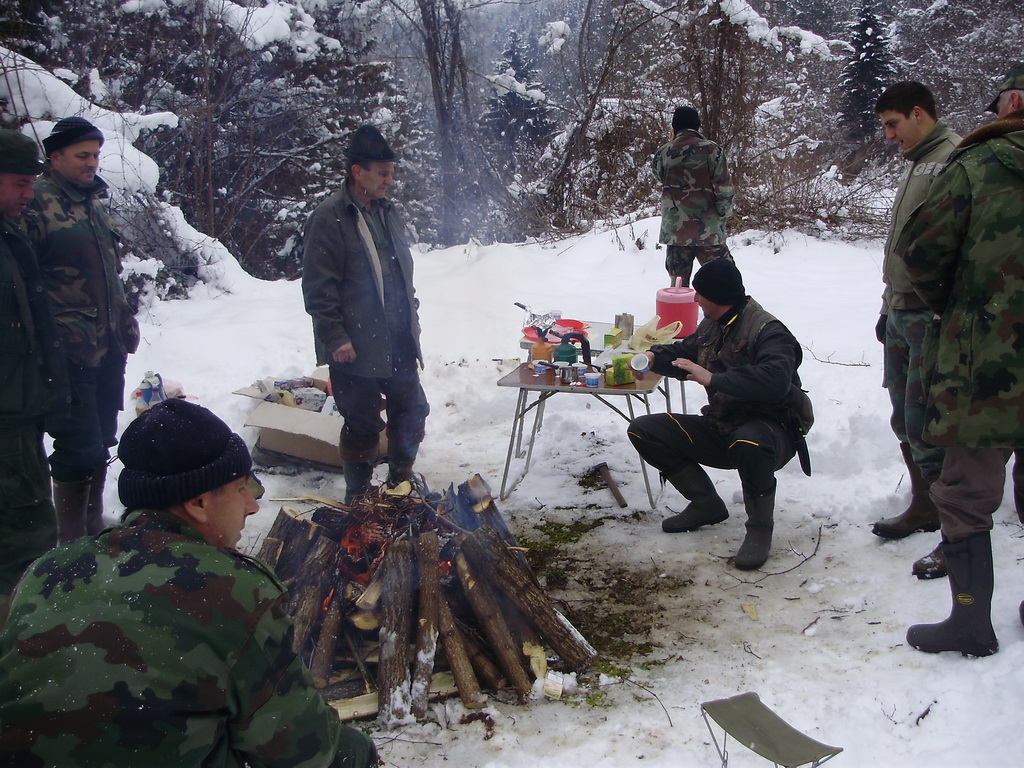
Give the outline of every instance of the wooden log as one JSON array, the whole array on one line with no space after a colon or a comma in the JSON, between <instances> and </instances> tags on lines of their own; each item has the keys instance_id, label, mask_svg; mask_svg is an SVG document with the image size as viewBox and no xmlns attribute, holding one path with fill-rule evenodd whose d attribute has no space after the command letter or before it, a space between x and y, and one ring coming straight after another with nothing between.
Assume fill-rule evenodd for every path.
<instances>
[{"instance_id":1,"label":"wooden log","mask_svg":"<svg viewBox=\"0 0 1024 768\"><path fill-rule=\"evenodd\" d=\"M474 671L472 662L466 648L465 640L456 623L449 606L443 596L438 605L438 625L441 642L447 657L449 667L456 683L461 700L466 708L478 708L485 705L486 697L482 694L477 676ZM504 686L504 679L500 678L501 682L500 688ZM496 672L500 677L500 671L494 666Z\"/></svg>"},{"instance_id":2,"label":"wooden log","mask_svg":"<svg viewBox=\"0 0 1024 768\"><path fill-rule=\"evenodd\" d=\"M304 656L307 643L312 638L323 618L325 603L336 582L341 560L341 548L327 537L319 537L301 566L290 591L292 596L289 607L294 625L294 650Z\"/></svg>"},{"instance_id":3,"label":"wooden log","mask_svg":"<svg viewBox=\"0 0 1024 768\"><path fill-rule=\"evenodd\" d=\"M521 660L521 656L511 635L497 603L495 594L487 579L481 578L470 565L464 553L458 552L455 561L456 569L464 590L485 635L503 671L521 703L525 701L531 689L531 684Z\"/></svg>"},{"instance_id":4,"label":"wooden log","mask_svg":"<svg viewBox=\"0 0 1024 768\"><path fill-rule=\"evenodd\" d=\"M342 721L347 721L374 716L380 709L377 693L373 693L342 700L334 700L328 699L328 704L337 711ZM431 683L429 697L433 700L450 696L457 692L452 675L447 672L434 673Z\"/></svg>"},{"instance_id":5,"label":"wooden log","mask_svg":"<svg viewBox=\"0 0 1024 768\"><path fill-rule=\"evenodd\" d=\"M406 722L410 713L410 670L408 657L413 607L413 544L407 538L391 542L382 564L382 616L380 634L380 660L378 668L378 693L380 698L379 721L386 727L391 728Z\"/></svg>"},{"instance_id":6,"label":"wooden log","mask_svg":"<svg viewBox=\"0 0 1024 768\"><path fill-rule=\"evenodd\" d=\"M476 679L480 680L487 689L494 691L503 689L508 686L508 682L501 669L472 634L464 630L459 623L452 615L447 603L442 603L441 607L442 627L442 639L444 637L446 617L451 617L453 628L457 633ZM446 654L449 648L445 644ZM449 664L453 663L449 656Z\"/></svg>"},{"instance_id":7,"label":"wooden log","mask_svg":"<svg viewBox=\"0 0 1024 768\"><path fill-rule=\"evenodd\" d=\"M530 620L553 649L571 669L581 673L596 657L596 651L554 606L547 594L538 586L531 572L522 566L495 532L485 527L463 537L461 552L478 570L486 568L490 579L500 592L510 598Z\"/></svg>"},{"instance_id":8,"label":"wooden log","mask_svg":"<svg viewBox=\"0 0 1024 768\"><path fill-rule=\"evenodd\" d=\"M267 534L268 538L275 538L285 543L277 560L275 571L279 579L283 582L292 580L298 573L312 547L314 542L320 535L322 529L301 516L299 511L291 507L283 506Z\"/></svg>"},{"instance_id":9,"label":"wooden log","mask_svg":"<svg viewBox=\"0 0 1024 768\"><path fill-rule=\"evenodd\" d=\"M276 538L267 536L263 539L257 558L276 571L277 565L284 546L284 542Z\"/></svg>"},{"instance_id":10,"label":"wooden log","mask_svg":"<svg viewBox=\"0 0 1024 768\"><path fill-rule=\"evenodd\" d=\"M419 578L419 596L417 608L417 628L416 651L412 670L410 704L412 713L419 720L426 719L429 687L436 655L438 635L438 615L441 596L438 568L439 556L438 537L436 531L426 531L415 538L415 547Z\"/></svg>"},{"instance_id":11,"label":"wooden log","mask_svg":"<svg viewBox=\"0 0 1024 768\"><path fill-rule=\"evenodd\" d=\"M334 587L328 598L328 607L315 641L314 648L310 664L310 671L317 689L327 686L335 661L339 642L343 627L344 586L347 580L339 571L334 583Z\"/></svg>"}]
</instances>

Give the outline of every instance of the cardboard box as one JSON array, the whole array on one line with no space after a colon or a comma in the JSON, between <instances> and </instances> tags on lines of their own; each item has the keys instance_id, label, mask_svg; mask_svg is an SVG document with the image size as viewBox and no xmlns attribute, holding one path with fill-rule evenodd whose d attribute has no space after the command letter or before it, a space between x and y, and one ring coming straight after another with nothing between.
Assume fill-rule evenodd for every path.
<instances>
[{"instance_id":1,"label":"cardboard box","mask_svg":"<svg viewBox=\"0 0 1024 768\"><path fill-rule=\"evenodd\" d=\"M262 382L235 390L234 394L248 396L260 401L246 420L245 425L258 428L259 436L256 447L270 454L272 458L287 460L317 468L337 471L341 470L340 436L344 420L337 415L306 410L263 399L269 394ZM312 385L326 391L329 374L326 366L316 369L310 379ZM382 430L379 456L386 457L386 435Z\"/></svg>"}]
</instances>

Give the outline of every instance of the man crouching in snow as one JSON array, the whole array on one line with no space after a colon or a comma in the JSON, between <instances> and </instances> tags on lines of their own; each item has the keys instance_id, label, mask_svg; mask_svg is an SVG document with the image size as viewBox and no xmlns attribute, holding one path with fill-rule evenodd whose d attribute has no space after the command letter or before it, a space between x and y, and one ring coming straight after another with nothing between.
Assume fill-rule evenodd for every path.
<instances>
[{"instance_id":1,"label":"man crouching in snow","mask_svg":"<svg viewBox=\"0 0 1024 768\"><path fill-rule=\"evenodd\" d=\"M119 496L127 510L122 525L57 548L31 565L15 591L10 618L0 639L0 765L144 765L149 768L247 765L364 768L377 763L374 745L365 734L343 725L314 688L307 668L292 649L292 625L286 614L288 594L267 565L235 550L248 516L258 511L262 488L251 472L252 460L244 441L210 410L175 398L144 412L124 431L117 453L124 466L119 479Z\"/></svg>"},{"instance_id":2,"label":"man crouching in snow","mask_svg":"<svg viewBox=\"0 0 1024 768\"><path fill-rule=\"evenodd\" d=\"M774 473L790 461L804 437L794 426L789 400L804 397L797 370L803 356L798 342L785 326L745 293L741 276L733 262L721 258L702 266L692 281L704 318L693 335L672 344L654 346L647 353L652 372L698 383L707 388L709 402L700 415L658 414L641 416L630 423L627 434L643 460L655 467L691 503L680 513L662 520L664 532L690 532L728 519L728 509L701 465L738 469L747 516L746 535L733 563L741 570L757 569L767 560L771 546L776 485Z\"/></svg>"}]
</instances>

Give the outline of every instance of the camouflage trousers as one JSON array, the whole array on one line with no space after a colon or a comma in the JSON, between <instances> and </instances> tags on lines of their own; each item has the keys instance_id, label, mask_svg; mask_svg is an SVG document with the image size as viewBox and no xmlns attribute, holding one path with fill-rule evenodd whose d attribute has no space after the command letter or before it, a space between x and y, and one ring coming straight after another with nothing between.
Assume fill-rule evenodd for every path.
<instances>
[{"instance_id":1,"label":"camouflage trousers","mask_svg":"<svg viewBox=\"0 0 1024 768\"><path fill-rule=\"evenodd\" d=\"M725 243L718 245L666 245L667 252L665 266L674 286L677 277L682 277L682 286L689 287L694 260L696 259L701 266L713 260L720 258L725 258L731 261L733 257Z\"/></svg>"},{"instance_id":2,"label":"camouflage trousers","mask_svg":"<svg viewBox=\"0 0 1024 768\"><path fill-rule=\"evenodd\" d=\"M49 468L43 444L42 425L29 421L20 424L0 426L0 595L10 594L25 568L57 544L57 529L55 512L52 502Z\"/></svg>"},{"instance_id":3,"label":"camouflage trousers","mask_svg":"<svg viewBox=\"0 0 1024 768\"><path fill-rule=\"evenodd\" d=\"M943 465L944 449L933 446L923 441L922 434L925 422L925 395L921 378L922 348L926 329L933 315L929 309L890 310L887 315L884 348L884 362L883 385L888 391L892 407L891 428L901 442L909 444L914 461L926 478L936 477Z\"/></svg>"}]
</instances>

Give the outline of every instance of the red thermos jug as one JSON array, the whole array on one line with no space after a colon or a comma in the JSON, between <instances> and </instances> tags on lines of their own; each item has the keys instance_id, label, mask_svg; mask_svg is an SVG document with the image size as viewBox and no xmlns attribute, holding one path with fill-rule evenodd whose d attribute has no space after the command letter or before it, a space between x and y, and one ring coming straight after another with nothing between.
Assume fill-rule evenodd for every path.
<instances>
[{"instance_id":1,"label":"red thermos jug","mask_svg":"<svg viewBox=\"0 0 1024 768\"><path fill-rule=\"evenodd\" d=\"M683 338L694 333L697 326L698 306L694 289L682 286L682 278L677 276L675 286L661 289L656 293L656 313L659 317L658 329L679 320L682 324L681 330L676 334L675 338Z\"/></svg>"}]
</instances>

